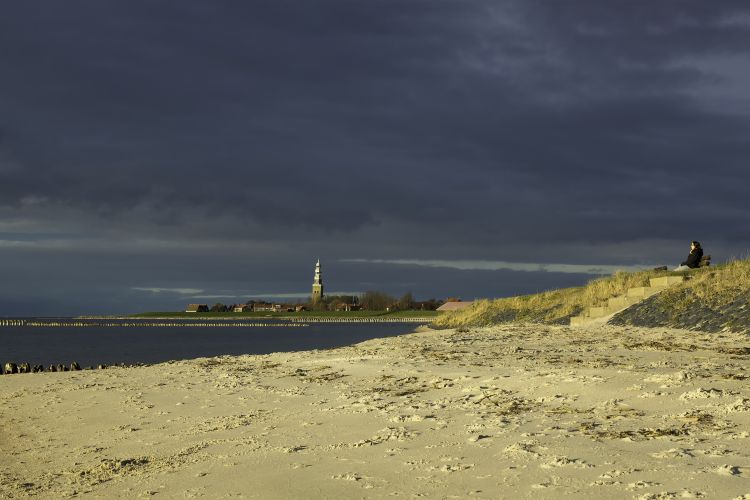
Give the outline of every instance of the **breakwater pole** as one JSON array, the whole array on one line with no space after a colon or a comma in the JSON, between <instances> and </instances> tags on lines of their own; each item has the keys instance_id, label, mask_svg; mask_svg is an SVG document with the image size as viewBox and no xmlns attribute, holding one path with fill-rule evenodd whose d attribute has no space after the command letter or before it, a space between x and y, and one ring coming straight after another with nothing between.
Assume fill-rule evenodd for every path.
<instances>
[{"instance_id":1,"label":"breakwater pole","mask_svg":"<svg viewBox=\"0 0 750 500\"><path fill-rule=\"evenodd\" d=\"M101 364L94 366L81 367L77 362L73 361L70 365L60 364L51 364L46 367L42 365L35 365L27 363L21 363L17 364L13 362L6 362L0 366L0 375L5 375L31 373L54 372L62 372L100 369L99 370L110 368L107 364ZM131 364L120 363L111 365L111 367L128 368L146 366L142 363Z\"/></svg>"},{"instance_id":2,"label":"breakwater pole","mask_svg":"<svg viewBox=\"0 0 750 500\"><path fill-rule=\"evenodd\" d=\"M27 320L7 319L0 319L0 326L25 326L27 322L25 321Z\"/></svg>"}]
</instances>

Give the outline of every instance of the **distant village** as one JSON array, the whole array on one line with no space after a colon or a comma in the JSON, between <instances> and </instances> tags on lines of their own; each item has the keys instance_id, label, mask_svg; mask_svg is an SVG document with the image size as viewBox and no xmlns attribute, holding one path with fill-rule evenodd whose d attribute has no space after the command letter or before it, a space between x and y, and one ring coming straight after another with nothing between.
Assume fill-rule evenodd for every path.
<instances>
[{"instance_id":1,"label":"distant village","mask_svg":"<svg viewBox=\"0 0 750 500\"><path fill-rule=\"evenodd\" d=\"M375 291L368 291L358 295L325 295L324 290L321 265L319 259L316 264L311 292L309 301L302 303L292 303L270 302L263 300L250 300L241 304L228 304L217 303L211 306L207 304L188 304L185 311L189 313L214 312L224 313L229 312L239 313L250 312L291 312L314 311L334 311L338 312L355 311L402 311L411 310L434 311L444 311L460 309L468 306L473 302L465 302L458 298L449 298L444 300L434 299L423 301L415 301L409 291L399 298L393 297L386 293Z\"/></svg>"}]
</instances>

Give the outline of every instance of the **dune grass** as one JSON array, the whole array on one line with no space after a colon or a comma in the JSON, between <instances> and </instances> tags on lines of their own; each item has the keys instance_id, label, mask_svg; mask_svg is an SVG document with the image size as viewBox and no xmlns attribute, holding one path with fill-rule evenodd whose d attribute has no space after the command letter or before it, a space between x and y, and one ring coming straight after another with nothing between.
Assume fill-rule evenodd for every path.
<instances>
[{"instance_id":1,"label":"dune grass","mask_svg":"<svg viewBox=\"0 0 750 500\"><path fill-rule=\"evenodd\" d=\"M720 265L697 270L690 273L690 279L678 286L669 289L659 295L658 301L677 309L689 308L693 303L697 302L713 308L720 308L731 304L750 291L750 258L732 260Z\"/></svg>"},{"instance_id":2,"label":"dune grass","mask_svg":"<svg viewBox=\"0 0 750 500\"><path fill-rule=\"evenodd\" d=\"M477 326L489 326L494 324L511 322L557 324L568 324L570 317L579 314L586 308L603 304L608 299L624 293L631 287L647 286L650 278L679 274L669 271L660 271L649 270L631 273L621 271L609 276L595 279L581 287L565 288L529 295L478 301L470 308L445 314L437 318L433 324L440 328L453 328Z\"/></svg>"}]
</instances>

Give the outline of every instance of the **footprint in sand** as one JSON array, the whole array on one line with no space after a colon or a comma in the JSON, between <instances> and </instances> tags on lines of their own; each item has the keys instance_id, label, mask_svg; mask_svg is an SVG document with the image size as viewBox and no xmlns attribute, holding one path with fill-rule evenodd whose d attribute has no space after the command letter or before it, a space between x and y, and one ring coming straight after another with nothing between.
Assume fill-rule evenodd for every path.
<instances>
[{"instance_id":1,"label":"footprint in sand","mask_svg":"<svg viewBox=\"0 0 750 500\"><path fill-rule=\"evenodd\" d=\"M724 411L727 413L746 412L750 411L750 399L740 398L732 403L724 407Z\"/></svg>"},{"instance_id":2,"label":"footprint in sand","mask_svg":"<svg viewBox=\"0 0 750 500\"><path fill-rule=\"evenodd\" d=\"M353 447L374 446L387 441L397 440L395 441L404 441L415 437L420 434L418 432L409 430L403 427L393 428L390 427L383 429L369 439L359 441L349 446Z\"/></svg>"},{"instance_id":3,"label":"footprint in sand","mask_svg":"<svg viewBox=\"0 0 750 500\"><path fill-rule=\"evenodd\" d=\"M449 473L456 472L473 468L475 464L463 464L460 463L456 464L446 464L438 468L442 472Z\"/></svg>"},{"instance_id":4,"label":"footprint in sand","mask_svg":"<svg viewBox=\"0 0 750 500\"><path fill-rule=\"evenodd\" d=\"M656 383L660 383L662 388L667 388L672 386L679 385L696 377L694 373L686 371L679 371L674 373L666 374L653 375L642 380L645 382Z\"/></svg>"},{"instance_id":5,"label":"footprint in sand","mask_svg":"<svg viewBox=\"0 0 750 500\"><path fill-rule=\"evenodd\" d=\"M714 471L716 474L724 476L739 476L744 475L740 467L731 465L725 465L718 466Z\"/></svg>"},{"instance_id":6,"label":"footprint in sand","mask_svg":"<svg viewBox=\"0 0 750 500\"><path fill-rule=\"evenodd\" d=\"M691 449L673 448L668 450L660 452L651 453L650 455L655 458L688 458L696 456Z\"/></svg>"},{"instance_id":7,"label":"footprint in sand","mask_svg":"<svg viewBox=\"0 0 750 500\"><path fill-rule=\"evenodd\" d=\"M356 473L345 473L347 474L342 474L331 476L332 479L351 481L359 481L363 479L364 478L360 475Z\"/></svg>"},{"instance_id":8,"label":"footprint in sand","mask_svg":"<svg viewBox=\"0 0 750 500\"><path fill-rule=\"evenodd\" d=\"M737 394L736 392L730 391L725 391L720 389L710 388L706 389L702 388L698 388L693 391L686 392L679 396L679 400L685 401L699 399L719 398Z\"/></svg>"},{"instance_id":9,"label":"footprint in sand","mask_svg":"<svg viewBox=\"0 0 750 500\"><path fill-rule=\"evenodd\" d=\"M652 487L661 485L660 483L651 481L646 481L640 480L633 483L629 483L626 488L631 491L646 488Z\"/></svg>"},{"instance_id":10,"label":"footprint in sand","mask_svg":"<svg viewBox=\"0 0 750 500\"><path fill-rule=\"evenodd\" d=\"M593 467L593 466L580 459L571 459L567 457L561 456L555 456L543 464L540 465L540 468L549 469L570 466L581 469L582 468L589 468Z\"/></svg>"}]
</instances>

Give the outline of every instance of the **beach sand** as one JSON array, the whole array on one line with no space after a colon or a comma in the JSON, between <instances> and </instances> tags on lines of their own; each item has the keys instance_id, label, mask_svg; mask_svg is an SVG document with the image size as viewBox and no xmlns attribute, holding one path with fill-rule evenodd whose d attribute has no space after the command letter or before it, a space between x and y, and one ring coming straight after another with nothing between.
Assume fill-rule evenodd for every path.
<instances>
[{"instance_id":1,"label":"beach sand","mask_svg":"<svg viewBox=\"0 0 750 500\"><path fill-rule=\"evenodd\" d=\"M111 498L417 498L750 498L750 338L737 334L708 334L678 330L604 326L581 328L511 325L468 331L423 331L399 337L373 340L340 349L254 356L206 358L141 367L75 372L0 376L0 498L63 498L72 496Z\"/></svg>"}]
</instances>

